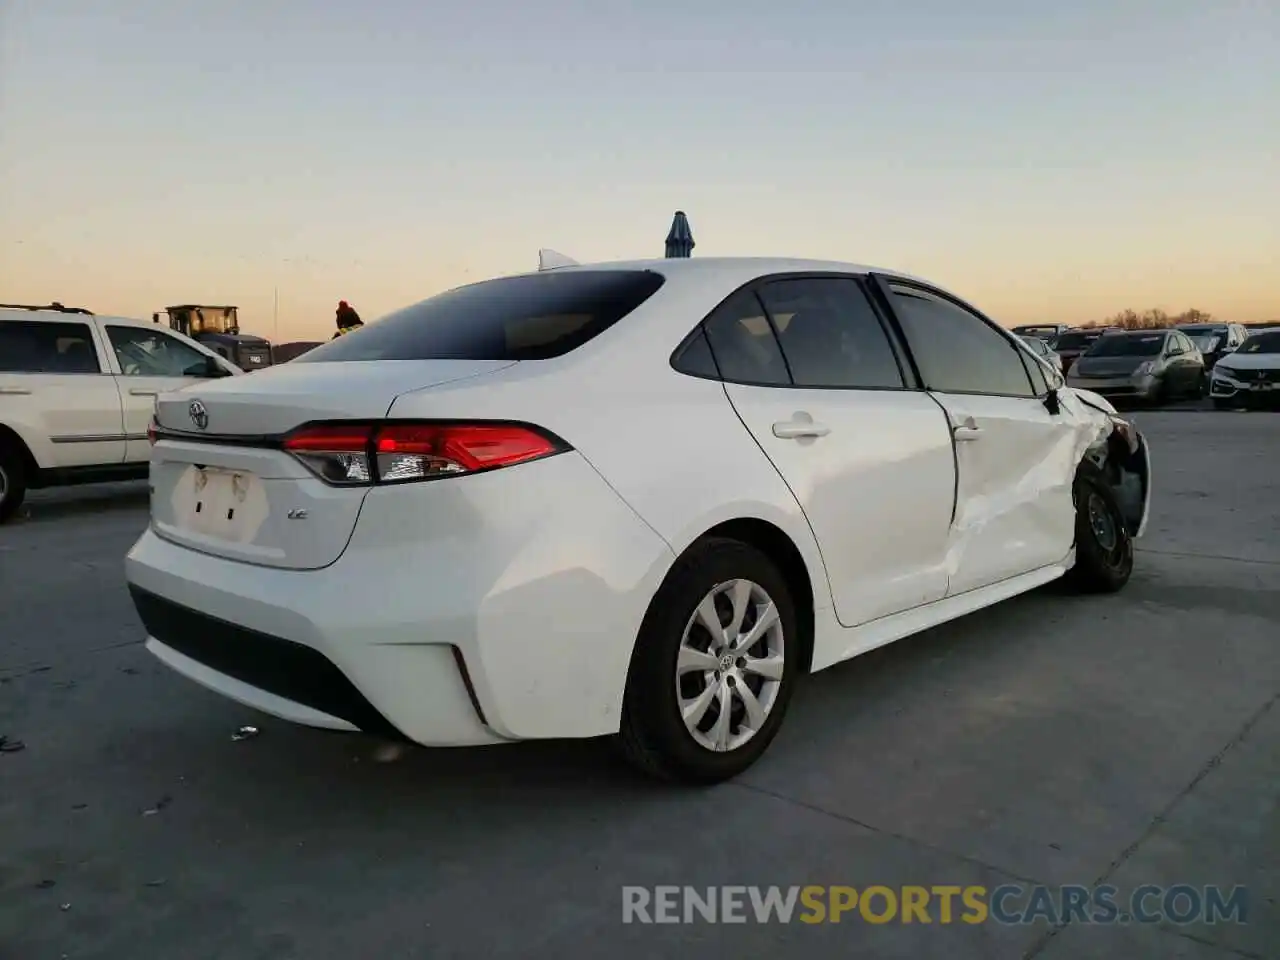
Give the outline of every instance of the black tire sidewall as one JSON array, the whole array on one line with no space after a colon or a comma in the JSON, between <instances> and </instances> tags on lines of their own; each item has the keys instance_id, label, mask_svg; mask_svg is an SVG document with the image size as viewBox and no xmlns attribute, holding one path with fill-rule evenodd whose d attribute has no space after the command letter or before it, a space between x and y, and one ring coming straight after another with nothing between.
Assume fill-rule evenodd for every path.
<instances>
[{"instance_id":1,"label":"black tire sidewall","mask_svg":"<svg viewBox=\"0 0 1280 960\"><path fill-rule=\"evenodd\" d=\"M4 472L6 481L5 490L0 497L0 523L12 518L23 502L26 490L26 482L24 465L20 456L9 444L0 442L0 469Z\"/></svg>"},{"instance_id":2,"label":"black tire sidewall","mask_svg":"<svg viewBox=\"0 0 1280 960\"><path fill-rule=\"evenodd\" d=\"M662 758L662 764L675 779L712 784L733 777L753 764L772 742L783 720L799 672L800 638L794 603L784 577L764 555L751 546L732 540L709 540L678 561L652 602L639 636L628 682L624 710L638 727L645 744ZM737 579L753 580L769 594L778 610L784 634L784 676L776 701L762 729L740 748L726 753L711 752L695 741L682 720L676 689L676 662L685 627L705 595L718 584Z\"/></svg>"},{"instance_id":3,"label":"black tire sidewall","mask_svg":"<svg viewBox=\"0 0 1280 960\"><path fill-rule=\"evenodd\" d=\"M1090 463L1082 466L1075 481L1076 501L1076 560L1073 572L1077 581L1088 589L1109 592L1117 590L1124 586L1130 578L1134 561L1134 543L1124 524L1123 515L1114 492L1100 471ZM1088 500L1093 493L1100 496L1111 514L1121 541L1122 558L1119 564L1113 563L1099 544L1088 517Z\"/></svg>"}]
</instances>

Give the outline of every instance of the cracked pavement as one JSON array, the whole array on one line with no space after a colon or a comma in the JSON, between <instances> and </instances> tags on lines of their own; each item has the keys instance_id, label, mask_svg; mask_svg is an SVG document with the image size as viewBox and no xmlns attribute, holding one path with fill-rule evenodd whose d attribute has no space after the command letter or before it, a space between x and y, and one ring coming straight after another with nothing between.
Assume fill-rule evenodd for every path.
<instances>
[{"instance_id":1,"label":"cracked pavement","mask_svg":"<svg viewBox=\"0 0 1280 960\"><path fill-rule=\"evenodd\" d=\"M709 790L676 790L635 778L598 743L539 743L469 750L413 750L380 764L374 741L295 728L203 691L150 659L122 581L121 558L145 523L145 488L127 485L37 494L25 521L0 529L0 734L24 748L0 754L0 957L283 960L364 957L733 957L1160 958L1277 957L1280 938L1280 497L1280 416L1177 411L1135 415L1150 438L1157 481L1152 520L1129 589L1115 597L1078 598L1053 585L816 675L798 693L782 733L762 762L738 782ZM869 925L856 919L829 925L623 925L622 885L1005 884L1243 884L1251 890L1248 925L1134 926ZM261 735L233 742L241 725L256 725Z\"/></svg>"}]
</instances>

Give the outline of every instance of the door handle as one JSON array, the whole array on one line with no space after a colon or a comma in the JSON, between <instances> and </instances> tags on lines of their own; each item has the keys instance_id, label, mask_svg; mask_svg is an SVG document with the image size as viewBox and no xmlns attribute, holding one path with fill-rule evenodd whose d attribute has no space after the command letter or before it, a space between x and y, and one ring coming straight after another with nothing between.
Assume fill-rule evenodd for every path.
<instances>
[{"instance_id":1,"label":"door handle","mask_svg":"<svg viewBox=\"0 0 1280 960\"><path fill-rule=\"evenodd\" d=\"M953 427L953 436L956 441L961 442L975 441L981 438L982 430L971 416L970 417L961 423Z\"/></svg>"},{"instance_id":2,"label":"door handle","mask_svg":"<svg viewBox=\"0 0 1280 960\"><path fill-rule=\"evenodd\" d=\"M793 420L775 423L772 427L773 435L780 439L796 439L821 437L830 433L830 427L824 424L808 421Z\"/></svg>"},{"instance_id":3,"label":"door handle","mask_svg":"<svg viewBox=\"0 0 1280 960\"><path fill-rule=\"evenodd\" d=\"M0 395L30 395L33 391L29 388L15 387L0 387Z\"/></svg>"},{"instance_id":4,"label":"door handle","mask_svg":"<svg viewBox=\"0 0 1280 960\"><path fill-rule=\"evenodd\" d=\"M140 388L130 388L129 393L134 396L158 396L159 390Z\"/></svg>"}]
</instances>

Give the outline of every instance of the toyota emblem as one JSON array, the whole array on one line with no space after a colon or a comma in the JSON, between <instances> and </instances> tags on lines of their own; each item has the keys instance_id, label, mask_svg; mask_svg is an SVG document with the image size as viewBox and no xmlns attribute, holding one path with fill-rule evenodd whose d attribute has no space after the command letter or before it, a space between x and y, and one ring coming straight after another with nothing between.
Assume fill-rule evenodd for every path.
<instances>
[{"instance_id":1,"label":"toyota emblem","mask_svg":"<svg viewBox=\"0 0 1280 960\"><path fill-rule=\"evenodd\" d=\"M207 411L202 402L198 400L194 400L189 403L188 412L191 420L197 429L204 430L208 427L209 419Z\"/></svg>"}]
</instances>

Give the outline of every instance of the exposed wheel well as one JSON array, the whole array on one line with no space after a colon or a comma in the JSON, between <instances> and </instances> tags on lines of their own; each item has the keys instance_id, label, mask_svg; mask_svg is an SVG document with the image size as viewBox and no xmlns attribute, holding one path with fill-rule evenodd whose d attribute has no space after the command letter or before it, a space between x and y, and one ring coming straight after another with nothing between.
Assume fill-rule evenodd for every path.
<instances>
[{"instance_id":1,"label":"exposed wheel well","mask_svg":"<svg viewBox=\"0 0 1280 960\"><path fill-rule=\"evenodd\" d=\"M802 672L809 673L812 664L814 625L814 599L811 577L801 553L789 536L773 524L756 518L740 518L722 523L708 530L687 549L693 550L705 538L723 538L736 540L755 548L776 564L791 590L801 633L801 656Z\"/></svg>"},{"instance_id":2,"label":"exposed wheel well","mask_svg":"<svg viewBox=\"0 0 1280 960\"><path fill-rule=\"evenodd\" d=\"M23 440L17 433L7 426L0 424L0 446L9 446L17 451L23 462L26 472L26 481L29 487L33 487L37 485L40 475L40 468L33 455Z\"/></svg>"}]
</instances>

